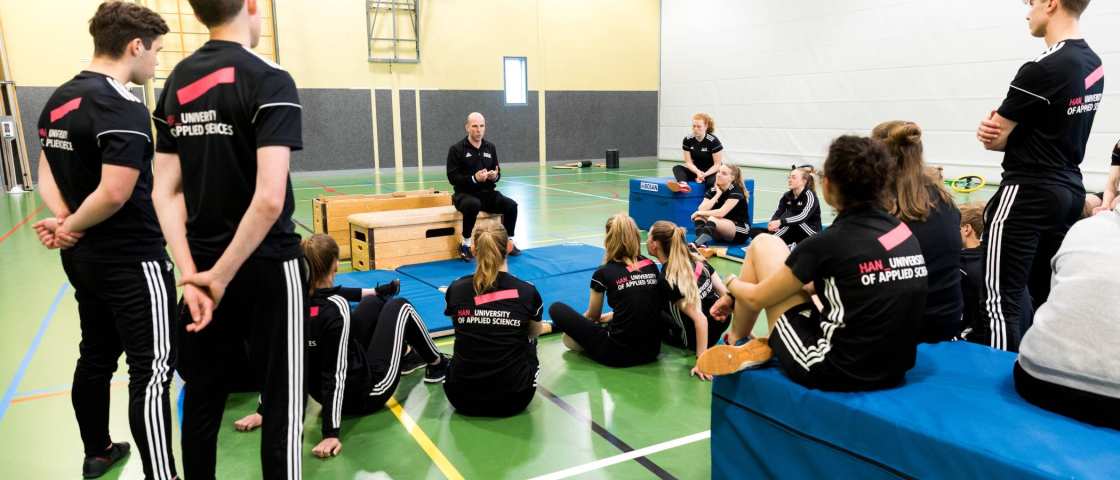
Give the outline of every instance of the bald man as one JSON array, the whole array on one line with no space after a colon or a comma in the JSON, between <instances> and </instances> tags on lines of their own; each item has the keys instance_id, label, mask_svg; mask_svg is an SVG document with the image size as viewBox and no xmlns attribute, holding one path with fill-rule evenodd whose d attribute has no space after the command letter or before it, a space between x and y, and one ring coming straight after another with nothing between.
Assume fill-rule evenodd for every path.
<instances>
[{"instance_id":1,"label":"bald man","mask_svg":"<svg viewBox=\"0 0 1120 480\"><path fill-rule=\"evenodd\" d=\"M465 124L466 137L450 147L446 163L448 179L454 188L453 203L456 208L463 216L463 225L460 252L461 258L466 261L472 260L473 256L470 250L472 233L479 211L502 214L502 222L512 243L514 236L518 206L515 201L502 195L495 187L501 176L497 153L494 144L484 139L486 126L484 117L478 111L469 115ZM509 255L517 256L521 252L515 245Z\"/></svg>"}]
</instances>

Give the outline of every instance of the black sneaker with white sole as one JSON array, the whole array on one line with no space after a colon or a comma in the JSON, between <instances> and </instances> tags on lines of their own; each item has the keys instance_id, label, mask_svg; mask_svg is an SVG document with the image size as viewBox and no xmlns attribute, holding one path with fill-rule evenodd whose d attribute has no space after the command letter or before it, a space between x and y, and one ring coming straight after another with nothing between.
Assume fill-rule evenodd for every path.
<instances>
[{"instance_id":1,"label":"black sneaker with white sole","mask_svg":"<svg viewBox=\"0 0 1120 480\"><path fill-rule=\"evenodd\" d=\"M470 262L473 258L473 255L471 251L469 246L461 243L459 250L460 258L464 261Z\"/></svg>"},{"instance_id":2,"label":"black sneaker with white sole","mask_svg":"<svg viewBox=\"0 0 1120 480\"><path fill-rule=\"evenodd\" d=\"M400 290L400 279L395 279L390 282L385 284L377 285L374 290L381 299L386 300L396 295Z\"/></svg>"},{"instance_id":3,"label":"black sneaker with white sole","mask_svg":"<svg viewBox=\"0 0 1120 480\"><path fill-rule=\"evenodd\" d=\"M429 383L442 383L445 379L449 371L451 359L448 355L441 354L441 361L434 365L427 365L425 373L424 382Z\"/></svg>"},{"instance_id":4,"label":"black sneaker with white sole","mask_svg":"<svg viewBox=\"0 0 1120 480\"><path fill-rule=\"evenodd\" d=\"M83 463L82 472L83 478L98 478L104 475L115 464L129 455L130 449L130 444L126 442L120 442L118 443L112 443L109 449L102 455L86 456Z\"/></svg>"},{"instance_id":5,"label":"black sneaker with white sole","mask_svg":"<svg viewBox=\"0 0 1120 480\"><path fill-rule=\"evenodd\" d=\"M510 251L508 255L511 256L518 256L521 254L521 250L515 245L514 244L511 251Z\"/></svg>"},{"instance_id":6,"label":"black sneaker with white sole","mask_svg":"<svg viewBox=\"0 0 1120 480\"><path fill-rule=\"evenodd\" d=\"M423 360L415 350L411 350L402 358L400 372L401 375L407 375L427 366L427 362Z\"/></svg>"}]
</instances>

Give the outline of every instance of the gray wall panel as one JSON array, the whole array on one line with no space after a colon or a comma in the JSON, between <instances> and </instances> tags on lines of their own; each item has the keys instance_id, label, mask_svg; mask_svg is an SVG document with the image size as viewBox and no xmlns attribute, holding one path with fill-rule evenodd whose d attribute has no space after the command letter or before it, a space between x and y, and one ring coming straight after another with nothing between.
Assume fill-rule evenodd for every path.
<instances>
[{"instance_id":1,"label":"gray wall panel","mask_svg":"<svg viewBox=\"0 0 1120 480\"><path fill-rule=\"evenodd\" d=\"M416 127L416 90L399 90L400 102L400 116L402 151L402 159L404 167L414 167L418 166L417 142Z\"/></svg>"},{"instance_id":2,"label":"gray wall panel","mask_svg":"<svg viewBox=\"0 0 1120 480\"><path fill-rule=\"evenodd\" d=\"M656 91L627 92L585 91L550 91L546 93L547 155L549 160L602 159L607 148L619 149L621 157L656 156L657 151L658 96Z\"/></svg>"},{"instance_id":3,"label":"gray wall panel","mask_svg":"<svg viewBox=\"0 0 1120 480\"><path fill-rule=\"evenodd\" d=\"M390 169L394 168L395 163L395 141L393 131L392 98L391 90L385 89L375 90L378 140L378 149L379 163L380 167Z\"/></svg>"},{"instance_id":4,"label":"gray wall panel","mask_svg":"<svg viewBox=\"0 0 1120 480\"><path fill-rule=\"evenodd\" d=\"M292 171L307 171L361 169L373 169L372 124L369 90L339 89L299 89L300 100L303 107L302 127L304 149L293 154Z\"/></svg>"},{"instance_id":5,"label":"gray wall panel","mask_svg":"<svg viewBox=\"0 0 1120 480\"><path fill-rule=\"evenodd\" d=\"M449 146L465 137L464 123L468 114L477 110L485 116L487 123L486 138L497 146L500 162L535 162L539 160L539 114L538 95L536 91L528 91L528 105L505 105L503 91L421 90L422 132L425 165L445 165Z\"/></svg>"}]
</instances>

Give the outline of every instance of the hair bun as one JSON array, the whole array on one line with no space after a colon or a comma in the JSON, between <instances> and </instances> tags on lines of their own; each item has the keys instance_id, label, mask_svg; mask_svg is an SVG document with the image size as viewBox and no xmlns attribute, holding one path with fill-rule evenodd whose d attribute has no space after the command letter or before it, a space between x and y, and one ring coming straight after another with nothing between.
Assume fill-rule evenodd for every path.
<instances>
[{"instance_id":1,"label":"hair bun","mask_svg":"<svg viewBox=\"0 0 1120 480\"><path fill-rule=\"evenodd\" d=\"M915 145L921 143L922 130L916 123L910 122L906 122L900 124L891 130L889 137L889 142L896 145Z\"/></svg>"}]
</instances>

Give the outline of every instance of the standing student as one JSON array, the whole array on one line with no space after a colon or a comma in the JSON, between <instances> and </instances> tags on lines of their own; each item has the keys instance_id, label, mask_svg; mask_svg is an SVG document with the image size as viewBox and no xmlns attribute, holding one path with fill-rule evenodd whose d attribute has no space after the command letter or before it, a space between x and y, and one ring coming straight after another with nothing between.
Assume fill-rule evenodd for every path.
<instances>
[{"instance_id":1,"label":"standing student","mask_svg":"<svg viewBox=\"0 0 1120 480\"><path fill-rule=\"evenodd\" d=\"M455 351L444 387L448 400L459 413L471 416L504 417L515 415L525 410L535 394L539 372L536 337L549 330L541 321L543 302L535 286L508 273L507 257L514 247L502 225L491 223L475 228L471 248L477 261L476 273L458 279L449 286L445 295L446 313L452 320L455 332Z\"/></svg>"},{"instance_id":2,"label":"standing student","mask_svg":"<svg viewBox=\"0 0 1120 480\"><path fill-rule=\"evenodd\" d=\"M306 327L307 392L322 406L322 439L311 451L318 458L330 458L341 453L341 418L342 414L367 415L380 410L394 393L401 377L426 366L424 382L437 383L444 381L450 361L435 345L422 319L408 300L394 297L399 290L400 282L395 280L371 290L333 286L339 258L338 244L328 235L316 234L303 240L302 246L310 271L310 312ZM264 421L258 412L237 421L237 429L249 432ZM349 302L361 302L352 311Z\"/></svg>"},{"instance_id":3,"label":"standing student","mask_svg":"<svg viewBox=\"0 0 1120 480\"><path fill-rule=\"evenodd\" d=\"M711 116L706 113L695 113L692 118L691 135L685 137L682 145L684 161L684 165L677 165L672 168L676 182L670 182L666 185L674 192L687 192L692 189L688 182L692 181L703 183L706 190L711 188L715 182L715 176L723 162L722 145L718 138L714 135L715 123Z\"/></svg>"},{"instance_id":4,"label":"standing student","mask_svg":"<svg viewBox=\"0 0 1120 480\"><path fill-rule=\"evenodd\" d=\"M705 198L691 216L695 226L696 239L695 244L702 247L715 240L738 244L744 243L747 239L750 229L750 223L748 207L749 194L746 190L742 177L741 169L737 166L724 164L720 168L714 184L705 194Z\"/></svg>"},{"instance_id":5,"label":"standing student","mask_svg":"<svg viewBox=\"0 0 1120 480\"><path fill-rule=\"evenodd\" d=\"M169 28L157 13L133 3L107 2L100 5L88 26L94 42L94 56L88 67L54 91L41 114L37 127L43 147L39 162L39 194L54 216L34 224L40 239L47 248L61 248L61 262L76 296L82 336L70 395L86 453L81 472L84 478L98 478L130 452L128 442L113 443L109 430L110 382L121 354L126 353L129 370L129 426L141 454L145 479L169 479L177 477L171 446L169 388L175 353L170 325L171 299L175 291L173 274L151 200L153 147L147 109L124 85L129 82L143 84L154 76L163 39Z\"/></svg>"},{"instance_id":6,"label":"standing student","mask_svg":"<svg viewBox=\"0 0 1120 480\"><path fill-rule=\"evenodd\" d=\"M502 176L495 145L484 138L486 129L485 119L480 113L474 112L469 115L465 123L466 137L449 148L446 164L448 181L453 185L454 193L452 200L455 207L463 215L462 236L459 254L464 261L473 258L471 252L471 239L478 214L482 211L502 214L502 222L512 241L516 225L518 206L516 202L497 191L495 186ZM515 244L510 254L516 256L521 253Z\"/></svg>"},{"instance_id":7,"label":"standing student","mask_svg":"<svg viewBox=\"0 0 1120 480\"><path fill-rule=\"evenodd\" d=\"M665 330L665 343L680 348L694 350L698 358L710 347L717 343L727 325L710 315L711 308L720 297L726 293L726 289L719 275L704 257L691 253L686 243L684 229L668 221L657 221L650 227L646 248L662 265L662 275L666 289L669 325ZM702 374L694 367L690 373L710 381L710 376Z\"/></svg>"},{"instance_id":8,"label":"standing student","mask_svg":"<svg viewBox=\"0 0 1120 480\"><path fill-rule=\"evenodd\" d=\"M569 306L559 302L551 304L549 312L556 330L564 333L563 341L569 349L583 352L599 363L613 367L626 367L653 362L659 356L663 330L660 316L666 297L659 270L653 261L640 255L640 233L633 219L622 212L609 218L606 228L604 263L591 276L588 309L582 315ZM612 313L602 314L604 298L612 309Z\"/></svg>"},{"instance_id":9,"label":"standing student","mask_svg":"<svg viewBox=\"0 0 1120 480\"><path fill-rule=\"evenodd\" d=\"M961 250L960 235L961 215L945 185L928 175L923 152L922 131L916 123L904 121L887 121L873 128L872 137L883 142L894 161L893 175L888 185L890 190L889 211L907 225L917 239L927 261L928 275L928 294L922 322L920 341L933 343L957 338L962 329L962 307L960 261Z\"/></svg>"},{"instance_id":10,"label":"standing student","mask_svg":"<svg viewBox=\"0 0 1120 480\"><path fill-rule=\"evenodd\" d=\"M301 107L293 79L284 69L249 50L260 41L261 13L257 0L190 0L196 17L210 30L210 40L176 66L166 82L153 115L158 132L155 201L162 229L181 272L184 289L179 371L185 381L182 424L182 451L185 477L204 480L215 476L218 431L231 381L229 363L248 340L249 357L261 381L261 409L264 419L260 455L264 478L301 478L301 446L304 403L304 320L307 313L306 263L291 219L294 205L289 175L290 151L301 149Z\"/></svg>"},{"instance_id":11,"label":"standing student","mask_svg":"<svg viewBox=\"0 0 1120 480\"><path fill-rule=\"evenodd\" d=\"M760 235L750 245L740 276L726 279L729 296L719 299L712 312L721 317L735 311L727 344L710 348L698 361L699 370L712 375L724 375L763 364L775 354L783 371L794 381L807 387L825 390L854 391L886 388L899 384L915 362L921 314L924 309L926 293L926 267L919 243L907 226L882 208L892 166L888 152L880 142L864 137L842 136L832 142L824 166L822 189L825 200L840 212L830 229L808 239L791 252L781 241L770 235ZM747 338L762 310L766 309L770 337L754 339L741 346L732 346ZM819 311L809 297L809 291L819 296L822 306Z\"/></svg>"},{"instance_id":12,"label":"standing student","mask_svg":"<svg viewBox=\"0 0 1120 480\"><path fill-rule=\"evenodd\" d=\"M963 303L960 339L968 340L976 324L987 320L983 312L982 298L984 285L984 264L983 252L980 239L983 234L984 224L983 213L984 207L983 203L976 202L960 206L960 235L963 248L960 254L959 270L961 277L960 287Z\"/></svg>"},{"instance_id":13,"label":"standing student","mask_svg":"<svg viewBox=\"0 0 1120 480\"><path fill-rule=\"evenodd\" d=\"M797 167L792 170L788 176L787 181L788 190L779 200L778 206L767 226L767 231L782 239L786 244L792 248L799 242L818 233L822 230L820 205L815 190L815 182L811 168Z\"/></svg>"},{"instance_id":14,"label":"standing student","mask_svg":"<svg viewBox=\"0 0 1120 480\"><path fill-rule=\"evenodd\" d=\"M1045 39L1047 50L1019 69L1001 106L981 122L976 136L987 150L1004 152L1002 183L986 209L984 246L986 258L985 307L988 323L972 333L980 341L1000 350L1017 351L1019 340L1028 327L1031 312L1021 307L1029 300L1035 308L1046 300L1050 287L1050 262L1071 225L1080 217L1085 193L1079 166L1084 157L1086 144L1104 88L1104 70L1100 59L1081 36L1078 21L1090 0L1030 0L1027 18L1031 35Z\"/></svg>"}]
</instances>

